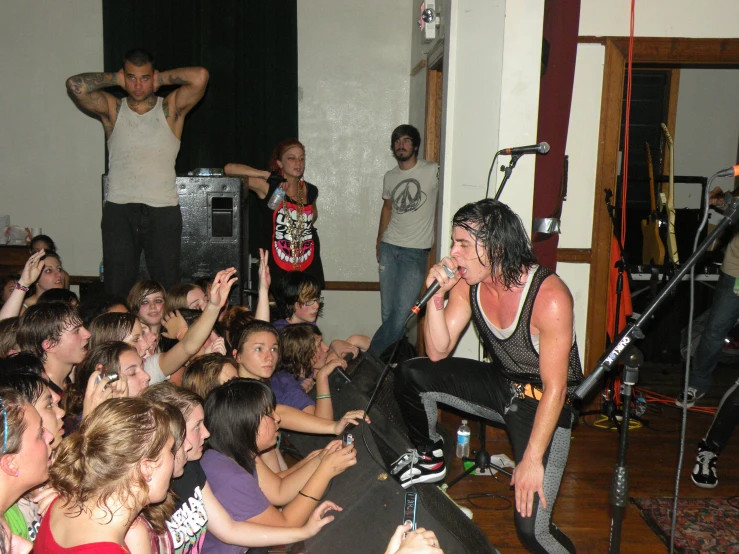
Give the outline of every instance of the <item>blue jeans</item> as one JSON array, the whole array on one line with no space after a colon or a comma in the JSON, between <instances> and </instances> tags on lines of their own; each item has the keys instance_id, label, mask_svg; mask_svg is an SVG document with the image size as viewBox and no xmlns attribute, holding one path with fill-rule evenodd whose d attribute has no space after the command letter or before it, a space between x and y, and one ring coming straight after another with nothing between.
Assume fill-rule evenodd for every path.
<instances>
[{"instance_id":1,"label":"blue jeans","mask_svg":"<svg viewBox=\"0 0 739 554\"><path fill-rule=\"evenodd\" d=\"M735 278L721 272L715 290L712 304L705 328L701 336L700 342L695 351L689 381L689 386L694 387L700 392L706 392L710 387L712 380L712 374L716 367L727 335L736 324L739 317L739 297L734 292Z\"/></svg>"},{"instance_id":2,"label":"blue jeans","mask_svg":"<svg viewBox=\"0 0 739 554\"><path fill-rule=\"evenodd\" d=\"M427 262L430 249L405 248L381 242L380 250L379 276L381 295L381 306L382 324L372 339L370 349L379 356L391 345L400 339L404 333L404 324L414 304L418 299L425 279Z\"/></svg>"}]
</instances>

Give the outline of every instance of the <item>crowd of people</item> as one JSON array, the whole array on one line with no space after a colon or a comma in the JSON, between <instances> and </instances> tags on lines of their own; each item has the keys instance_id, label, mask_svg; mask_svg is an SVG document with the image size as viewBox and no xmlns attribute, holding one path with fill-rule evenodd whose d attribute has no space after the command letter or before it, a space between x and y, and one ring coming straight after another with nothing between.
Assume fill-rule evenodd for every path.
<instances>
[{"instance_id":1,"label":"crowd of people","mask_svg":"<svg viewBox=\"0 0 739 554\"><path fill-rule=\"evenodd\" d=\"M246 549L297 543L313 536L340 514L341 506L322 500L332 479L356 465L356 449L336 439L288 467L278 445L280 428L339 437L348 426L370 421L360 409L335 417L327 379L336 368L346 367L345 354L357 355L369 346L369 337L356 335L326 344L316 323L322 299L315 276L301 272L287 272L289 285L273 287L273 291L289 290L287 297L276 293L277 311L273 317L269 302L270 272L268 252L261 251L259 299L254 312L244 306L228 306L229 293L237 278L235 268L225 269L203 284L176 284L168 291L154 280L136 282L125 299L105 294L79 300L72 293L47 299L49 291L66 291L58 253L44 248L32 252L0 309L0 513L4 514L0 552L123 552L152 554L212 552L242 552ZM388 552L441 552L432 531L399 529L390 541ZM269 320L280 322L280 331Z\"/></svg>"}]
</instances>

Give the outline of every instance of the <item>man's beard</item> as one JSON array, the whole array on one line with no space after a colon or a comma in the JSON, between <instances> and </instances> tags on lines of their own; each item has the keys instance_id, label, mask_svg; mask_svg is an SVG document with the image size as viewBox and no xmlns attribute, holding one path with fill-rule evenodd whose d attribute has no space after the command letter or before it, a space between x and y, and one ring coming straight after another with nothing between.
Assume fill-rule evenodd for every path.
<instances>
[{"instance_id":1,"label":"man's beard","mask_svg":"<svg viewBox=\"0 0 739 554\"><path fill-rule=\"evenodd\" d=\"M393 155L397 161L402 162L408 161L410 159L415 155L415 150L414 150L409 153L401 154L398 153L398 151L394 151Z\"/></svg>"}]
</instances>

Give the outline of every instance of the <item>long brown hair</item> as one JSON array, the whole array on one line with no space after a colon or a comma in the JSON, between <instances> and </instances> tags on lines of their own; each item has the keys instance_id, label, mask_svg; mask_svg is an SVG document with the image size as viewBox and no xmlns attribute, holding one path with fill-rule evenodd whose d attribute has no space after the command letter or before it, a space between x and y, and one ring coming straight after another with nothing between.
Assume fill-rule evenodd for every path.
<instances>
[{"instance_id":1,"label":"long brown hair","mask_svg":"<svg viewBox=\"0 0 739 554\"><path fill-rule=\"evenodd\" d=\"M164 313L167 314L174 311L189 308L187 298L188 293L194 290L202 290L205 295L205 291L200 287L192 283L181 283L171 287L166 296Z\"/></svg>"},{"instance_id":2,"label":"long brown hair","mask_svg":"<svg viewBox=\"0 0 739 554\"><path fill-rule=\"evenodd\" d=\"M220 385L219 378L222 369L225 364L231 364L234 368L238 369L239 365L237 361L230 356L224 356L217 353L213 353L197 357L186 369L182 381L182 387L194 392L202 398L206 398L209 392Z\"/></svg>"},{"instance_id":3,"label":"long brown hair","mask_svg":"<svg viewBox=\"0 0 739 554\"><path fill-rule=\"evenodd\" d=\"M309 377L312 373L313 367L313 358L316 352L316 337L322 337L321 333L317 326L307 323L287 325L280 333L279 342L280 355L277 370L291 373L297 379Z\"/></svg>"},{"instance_id":4,"label":"long brown hair","mask_svg":"<svg viewBox=\"0 0 739 554\"><path fill-rule=\"evenodd\" d=\"M91 322L88 329L91 335L88 344L88 350L104 343L114 341L123 341L132 334L135 324L137 320L137 316L131 313L108 312L97 316Z\"/></svg>"},{"instance_id":5,"label":"long brown hair","mask_svg":"<svg viewBox=\"0 0 739 554\"><path fill-rule=\"evenodd\" d=\"M102 366L102 372L120 374L120 356L127 351L137 352L135 348L121 341L114 341L100 344L91 349L81 364L77 367L75 381L69 385L62 399L62 407L68 415L73 417L81 414L83 410L84 400L88 382L92 374L96 369L98 365Z\"/></svg>"},{"instance_id":6,"label":"long brown hair","mask_svg":"<svg viewBox=\"0 0 739 554\"><path fill-rule=\"evenodd\" d=\"M96 507L108 512L112 509L106 503L114 496L120 497L122 504L132 509L136 502L134 496L136 488L148 494L147 481L141 471L140 464L143 460L156 460L161 454L171 434L169 411L144 398L114 398L101 403L83 421L78 431L65 438L58 450L56 460L50 471L50 482L64 500L66 506L82 512L85 508L84 503L96 498Z\"/></svg>"}]
</instances>

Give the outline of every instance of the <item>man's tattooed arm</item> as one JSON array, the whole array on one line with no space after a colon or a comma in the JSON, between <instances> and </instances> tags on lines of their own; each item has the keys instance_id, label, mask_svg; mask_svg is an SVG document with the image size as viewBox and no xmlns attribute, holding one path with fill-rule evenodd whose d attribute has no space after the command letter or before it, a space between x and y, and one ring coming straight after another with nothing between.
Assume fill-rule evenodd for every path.
<instances>
[{"instance_id":1,"label":"man's tattooed arm","mask_svg":"<svg viewBox=\"0 0 739 554\"><path fill-rule=\"evenodd\" d=\"M115 100L112 96L102 90L105 88L122 85L120 72L118 73L85 73L73 76L67 79L66 86L71 96L80 108L100 117L110 119L112 107Z\"/></svg>"}]
</instances>

